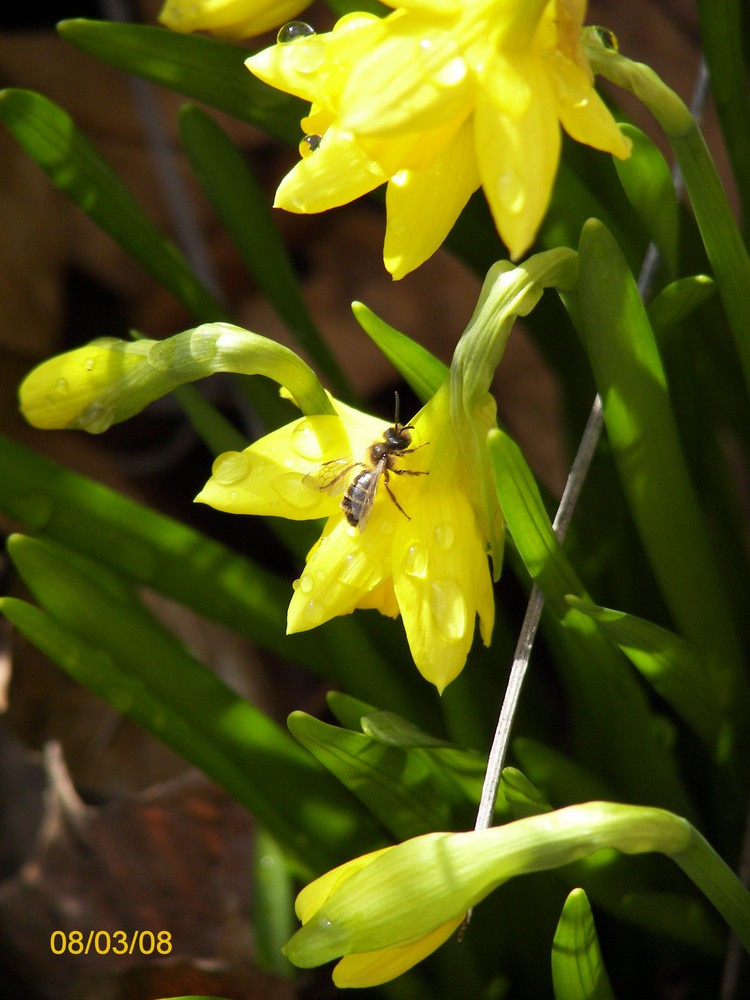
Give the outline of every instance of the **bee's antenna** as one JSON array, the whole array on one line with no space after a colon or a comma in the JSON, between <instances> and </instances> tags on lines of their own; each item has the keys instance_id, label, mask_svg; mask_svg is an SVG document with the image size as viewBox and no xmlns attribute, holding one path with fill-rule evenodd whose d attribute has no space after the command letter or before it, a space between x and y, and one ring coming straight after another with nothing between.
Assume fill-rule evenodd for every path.
<instances>
[{"instance_id":1,"label":"bee's antenna","mask_svg":"<svg viewBox=\"0 0 750 1000\"><path fill-rule=\"evenodd\" d=\"M394 390L395 400L395 423L396 427L399 423L400 409L400 399L398 390Z\"/></svg>"}]
</instances>

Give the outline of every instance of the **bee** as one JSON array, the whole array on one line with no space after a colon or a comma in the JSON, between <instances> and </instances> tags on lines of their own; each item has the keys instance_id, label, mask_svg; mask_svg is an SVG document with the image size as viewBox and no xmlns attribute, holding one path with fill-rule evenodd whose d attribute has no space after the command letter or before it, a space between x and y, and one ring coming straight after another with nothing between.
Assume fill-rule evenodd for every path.
<instances>
[{"instance_id":1,"label":"bee","mask_svg":"<svg viewBox=\"0 0 750 1000\"><path fill-rule=\"evenodd\" d=\"M333 495L342 495L340 506L348 523L363 532L367 526L381 479L388 494L397 508L407 519L411 519L398 501L390 486L390 475L428 475L428 471L421 471L397 468L395 464L397 460L422 448L429 442L411 448L413 426L399 423L399 398L396 392L396 408L394 424L383 432L383 441L377 441L370 445L363 460L353 461L349 458L340 458L324 463L318 472L305 476L303 482ZM361 470L352 475L353 470Z\"/></svg>"}]
</instances>

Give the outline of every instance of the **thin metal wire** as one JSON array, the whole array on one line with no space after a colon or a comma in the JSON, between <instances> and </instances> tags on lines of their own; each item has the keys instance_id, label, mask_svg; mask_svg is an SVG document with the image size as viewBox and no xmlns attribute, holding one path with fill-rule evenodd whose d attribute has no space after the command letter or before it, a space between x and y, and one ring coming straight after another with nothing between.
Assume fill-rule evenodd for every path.
<instances>
[{"instance_id":1,"label":"thin metal wire","mask_svg":"<svg viewBox=\"0 0 750 1000\"><path fill-rule=\"evenodd\" d=\"M511 730L544 605L544 598L538 588L533 586L515 650L508 683L491 747L475 824L475 830L486 829L491 825L500 778L507 754ZM553 529L559 541L563 541L585 481L603 429L602 399L597 395L594 401L553 522ZM647 296L656 273L660 258L658 250L652 242L647 249L637 283L642 299ZM691 102L691 111L698 120L708 95L708 76L705 60L701 59ZM683 185L681 172L676 164L671 173L676 194L681 194Z\"/></svg>"}]
</instances>

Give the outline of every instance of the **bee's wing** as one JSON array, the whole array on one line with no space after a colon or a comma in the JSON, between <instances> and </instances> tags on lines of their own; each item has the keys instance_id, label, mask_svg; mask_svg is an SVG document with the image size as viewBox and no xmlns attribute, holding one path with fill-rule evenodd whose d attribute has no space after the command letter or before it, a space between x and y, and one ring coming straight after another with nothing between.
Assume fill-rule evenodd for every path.
<instances>
[{"instance_id":1,"label":"bee's wing","mask_svg":"<svg viewBox=\"0 0 750 1000\"><path fill-rule=\"evenodd\" d=\"M361 505L361 512L358 522L358 526L360 533L364 531L367 525L373 506L380 480L385 469L385 461L380 461L373 469L370 476Z\"/></svg>"},{"instance_id":2,"label":"bee's wing","mask_svg":"<svg viewBox=\"0 0 750 1000\"><path fill-rule=\"evenodd\" d=\"M360 464L351 456L331 460L325 463L312 472L304 476L302 480L303 484L309 488L325 492L332 496L338 496L342 495L350 480L349 472Z\"/></svg>"}]
</instances>

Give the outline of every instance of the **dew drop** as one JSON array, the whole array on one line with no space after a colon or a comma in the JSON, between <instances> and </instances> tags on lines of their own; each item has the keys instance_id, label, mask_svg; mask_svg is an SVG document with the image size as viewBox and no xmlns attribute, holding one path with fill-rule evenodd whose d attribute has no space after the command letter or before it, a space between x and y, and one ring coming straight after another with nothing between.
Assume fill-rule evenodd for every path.
<instances>
[{"instance_id":1,"label":"dew drop","mask_svg":"<svg viewBox=\"0 0 750 1000\"><path fill-rule=\"evenodd\" d=\"M468 70L455 42L449 33L445 31L436 31L420 39L418 49L418 56L425 74L433 84L441 88L446 88L458 85L466 78Z\"/></svg>"},{"instance_id":2,"label":"dew drop","mask_svg":"<svg viewBox=\"0 0 750 1000\"><path fill-rule=\"evenodd\" d=\"M84 362L84 369L88 372L94 371L95 363L95 358L87 358Z\"/></svg>"},{"instance_id":3,"label":"dew drop","mask_svg":"<svg viewBox=\"0 0 750 1000\"><path fill-rule=\"evenodd\" d=\"M322 135L318 134L306 135L299 143L299 151L301 156L305 158L317 150L320 146L322 139Z\"/></svg>"},{"instance_id":4,"label":"dew drop","mask_svg":"<svg viewBox=\"0 0 750 1000\"><path fill-rule=\"evenodd\" d=\"M420 543L415 543L409 547L404 557L403 564L403 570L406 575L414 578L423 579L426 577L428 566L428 552L424 545Z\"/></svg>"},{"instance_id":5,"label":"dew drop","mask_svg":"<svg viewBox=\"0 0 750 1000\"><path fill-rule=\"evenodd\" d=\"M321 462L323 453L320 442L310 421L303 418L292 431L290 442L292 448L297 455L312 462Z\"/></svg>"},{"instance_id":6,"label":"dew drop","mask_svg":"<svg viewBox=\"0 0 750 1000\"><path fill-rule=\"evenodd\" d=\"M212 475L217 482L222 485L230 485L238 482L247 476L250 470L251 463L249 458L244 453L232 451L221 454L214 462L212 468Z\"/></svg>"},{"instance_id":7,"label":"dew drop","mask_svg":"<svg viewBox=\"0 0 750 1000\"><path fill-rule=\"evenodd\" d=\"M452 579L433 582L430 589L429 606L440 633L447 642L459 642L465 635L467 630L468 616L468 611L465 598L459 585Z\"/></svg>"},{"instance_id":8,"label":"dew drop","mask_svg":"<svg viewBox=\"0 0 750 1000\"><path fill-rule=\"evenodd\" d=\"M56 389L60 395L64 395L68 393L69 389L69 385L66 379L60 378L56 384Z\"/></svg>"},{"instance_id":9,"label":"dew drop","mask_svg":"<svg viewBox=\"0 0 750 1000\"><path fill-rule=\"evenodd\" d=\"M313 486L304 485L299 472L288 472L274 477L272 484L274 490L282 500L301 510L305 510L318 504L320 499L320 491Z\"/></svg>"},{"instance_id":10,"label":"dew drop","mask_svg":"<svg viewBox=\"0 0 750 1000\"><path fill-rule=\"evenodd\" d=\"M314 581L309 573L304 573L300 579L299 584L299 588L303 594L310 594L314 588Z\"/></svg>"},{"instance_id":11,"label":"dew drop","mask_svg":"<svg viewBox=\"0 0 750 1000\"><path fill-rule=\"evenodd\" d=\"M299 20L293 20L283 25L279 30L277 34L277 44L288 44L296 40L313 37L316 33L313 27L307 23Z\"/></svg>"},{"instance_id":12,"label":"dew drop","mask_svg":"<svg viewBox=\"0 0 750 1000\"><path fill-rule=\"evenodd\" d=\"M434 532L435 543L438 548L444 551L450 550L454 544L455 540L455 531L453 526L450 522L446 522L435 527Z\"/></svg>"},{"instance_id":13,"label":"dew drop","mask_svg":"<svg viewBox=\"0 0 750 1000\"><path fill-rule=\"evenodd\" d=\"M305 616L312 625L320 624L323 620L325 615L324 608L317 601L309 600L305 607Z\"/></svg>"},{"instance_id":14,"label":"dew drop","mask_svg":"<svg viewBox=\"0 0 750 1000\"><path fill-rule=\"evenodd\" d=\"M599 26L593 26L593 30L596 34L600 42L605 49L615 52L619 52L619 43L617 37L613 31L605 27Z\"/></svg>"}]
</instances>

